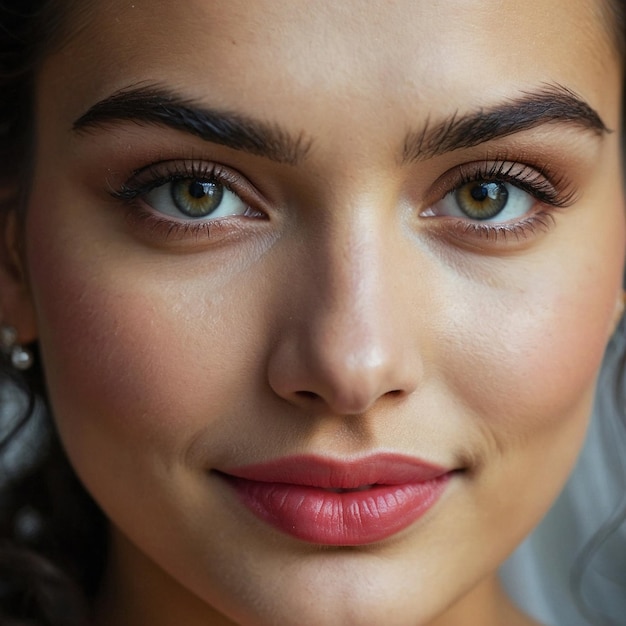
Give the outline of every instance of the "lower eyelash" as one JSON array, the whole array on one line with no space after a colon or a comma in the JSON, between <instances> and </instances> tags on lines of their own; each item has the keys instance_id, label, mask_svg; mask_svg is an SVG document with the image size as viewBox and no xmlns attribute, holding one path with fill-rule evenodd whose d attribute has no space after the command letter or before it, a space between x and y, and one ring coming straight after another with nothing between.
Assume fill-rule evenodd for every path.
<instances>
[{"instance_id":1,"label":"lower eyelash","mask_svg":"<svg viewBox=\"0 0 626 626\"><path fill-rule=\"evenodd\" d=\"M127 219L132 226L137 225L146 230L151 234L156 235L165 240L170 240L187 239L191 237L197 240L201 237L209 238L214 229L219 229L219 220L212 221L180 222L160 217L156 214L147 210L142 206L132 200L128 201L133 209L127 212Z\"/></svg>"},{"instance_id":2,"label":"lower eyelash","mask_svg":"<svg viewBox=\"0 0 626 626\"><path fill-rule=\"evenodd\" d=\"M550 212L545 210L530 215L520 221L512 223L489 223L474 221L460 220L447 228L453 231L457 231L460 235L465 236L469 235L482 238L495 243L501 240L505 242L511 239L520 242L537 233L537 231L546 232L554 225L555 221L554 215Z\"/></svg>"}]
</instances>

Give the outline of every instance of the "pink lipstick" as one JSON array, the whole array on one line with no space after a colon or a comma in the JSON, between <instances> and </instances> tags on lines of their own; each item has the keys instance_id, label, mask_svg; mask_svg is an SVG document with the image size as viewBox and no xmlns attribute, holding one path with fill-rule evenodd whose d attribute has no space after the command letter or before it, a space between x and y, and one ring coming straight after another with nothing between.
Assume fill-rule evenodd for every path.
<instances>
[{"instance_id":1,"label":"pink lipstick","mask_svg":"<svg viewBox=\"0 0 626 626\"><path fill-rule=\"evenodd\" d=\"M348 462L339 461L315 456L288 457L260 464L231 468L219 473L234 489L245 506L258 517L283 532L303 541L330 546L358 546L381 541L405 529L433 506L446 487L451 471L410 457L388 454L380 454Z\"/></svg>"}]
</instances>

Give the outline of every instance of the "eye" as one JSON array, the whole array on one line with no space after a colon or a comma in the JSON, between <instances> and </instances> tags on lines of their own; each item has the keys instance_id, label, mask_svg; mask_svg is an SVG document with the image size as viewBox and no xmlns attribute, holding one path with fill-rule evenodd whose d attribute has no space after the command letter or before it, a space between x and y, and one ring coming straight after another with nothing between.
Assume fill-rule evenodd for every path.
<instances>
[{"instance_id":1,"label":"eye","mask_svg":"<svg viewBox=\"0 0 626 626\"><path fill-rule=\"evenodd\" d=\"M201 220L207 218L215 219L229 216L246 215L249 209L247 204L236 194L219 181L208 178L178 178L160 185L144 194L143 199L151 207L162 214L172 217L181 219Z\"/></svg>"},{"instance_id":2,"label":"eye","mask_svg":"<svg viewBox=\"0 0 626 626\"><path fill-rule=\"evenodd\" d=\"M485 222L505 222L511 220L517 220L526 215L532 208L536 200L531 194L510 183L494 180L477 180L465 183L448 193L443 199L432 205L428 212L430 215L459 217Z\"/></svg>"}]
</instances>

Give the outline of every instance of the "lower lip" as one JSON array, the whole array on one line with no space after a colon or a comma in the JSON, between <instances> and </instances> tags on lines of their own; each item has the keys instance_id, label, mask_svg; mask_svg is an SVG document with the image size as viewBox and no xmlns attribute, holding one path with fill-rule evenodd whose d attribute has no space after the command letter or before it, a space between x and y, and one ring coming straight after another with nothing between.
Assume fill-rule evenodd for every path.
<instances>
[{"instance_id":1,"label":"lower lip","mask_svg":"<svg viewBox=\"0 0 626 626\"><path fill-rule=\"evenodd\" d=\"M449 473L427 481L397 485L377 485L367 490L338 493L315 487L278 483L261 482L223 475L234 488L245 506L255 515L279 530L298 539L312 543L331 546L356 546L380 542L405 529L423 515L435 504L447 485Z\"/></svg>"}]
</instances>

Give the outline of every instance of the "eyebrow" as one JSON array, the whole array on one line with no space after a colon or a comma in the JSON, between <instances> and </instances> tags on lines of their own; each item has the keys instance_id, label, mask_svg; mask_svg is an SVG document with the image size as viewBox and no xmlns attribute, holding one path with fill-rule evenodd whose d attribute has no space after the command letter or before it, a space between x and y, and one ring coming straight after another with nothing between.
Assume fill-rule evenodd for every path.
<instances>
[{"instance_id":1,"label":"eyebrow","mask_svg":"<svg viewBox=\"0 0 626 626\"><path fill-rule=\"evenodd\" d=\"M460 115L457 111L445 120L432 124L429 119L419 131L406 133L402 156L403 163L428 159L445 153L464 148L470 148L492 140L505 137L546 124L555 123L576 127L600 136L610 132L596 111L572 91L558 84L549 84L534 92L523 92L520 97L511 99L491 107L479 109L472 113Z\"/></svg>"},{"instance_id":2,"label":"eyebrow","mask_svg":"<svg viewBox=\"0 0 626 626\"><path fill-rule=\"evenodd\" d=\"M73 130L79 132L127 121L165 126L192 134L206 141L267 158L275 162L296 165L304 159L310 150L312 142L303 133L297 136L292 135L277 125L250 118L240 114L201 106L181 97L173 91L154 86L142 86L119 91L92 106L73 123Z\"/></svg>"},{"instance_id":3,"label":"eyebrow","mask_svg":"<svg viewBox=\"0 0 626 626\"><path fill-rule=\"evenodd\" d=\"M296 165L302 162L310 152L313 142L303 133L295 136L279 126L232 112L200 106L168 89L157 86L139 86L119 91L92 106L73 123L73 131L82 132L126 121L164 126L188 133L207 141L290 165ZM523 92L519 97L465 114L456 113L434 124L429 117L421 129L406 133L402 149L402 163L424 160L459 149L469 148L546 124L557 123L590 131L599 136L611 132L594 109L571 90L557 84L548 84L534 92Z\"/></svg>"}]
</instances>

